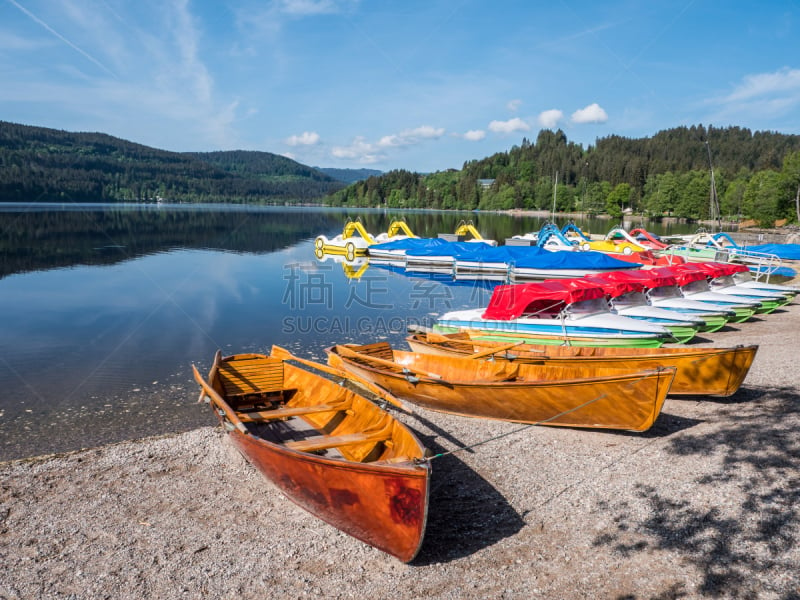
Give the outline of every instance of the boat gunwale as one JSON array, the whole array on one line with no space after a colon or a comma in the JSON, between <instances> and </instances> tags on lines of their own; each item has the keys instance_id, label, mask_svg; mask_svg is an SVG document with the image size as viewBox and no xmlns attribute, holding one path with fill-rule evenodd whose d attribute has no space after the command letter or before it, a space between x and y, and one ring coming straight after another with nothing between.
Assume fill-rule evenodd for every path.
<instances>
[{"instance_id":1,"label":"boat gunwale","mask_svg":"<svg viewBox=\"0 0 800 600\"><path fill-rule=\"evenodd\" d=\"M427 383L433 383L450 387L489 387L496 389L527 387L563 387L568 385L602 383L643 379L661 374L667 371L677 372L677 367L667 366L637 371L632 371L620 368L620 374L583 377L572 377L567 379L549 380L521 379L493 381L489 380L467 381L448 379L437 379L421 375L414 375L418 379ZM388 367L381 368L363 364L343 356L335 351L336 345L324 349L327 354L334 354L346 363L353 363L359 368L398 379L407 379L407 374L400 372L391 371ZM568 366L542 365L530 364L531 368L541 366L559 369L568 369L573 368ZM437 355L421 352L409 352L406 354L420 354L432 356ZM453 356L448 358L464 360L468 357ZM616 367L598 367L612 370ZM397 363L399 367L407 366L401 363Z\"/></svg>"}]
</instances>

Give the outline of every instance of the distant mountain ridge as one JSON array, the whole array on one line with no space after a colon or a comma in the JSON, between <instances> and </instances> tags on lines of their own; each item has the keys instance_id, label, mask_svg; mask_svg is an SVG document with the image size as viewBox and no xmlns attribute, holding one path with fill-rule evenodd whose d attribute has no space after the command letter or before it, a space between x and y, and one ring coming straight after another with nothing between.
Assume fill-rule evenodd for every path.
<instances>
[{"instance_id":1,"label":"distant mountain ridge","mask_svg":"<svg viewBox=\"0 0 800 600\"><path fill-rule=\"evenodd\" d=\"M338 181L350 184L365 180L370 177L383 175L383 171L372 169L368 169L364 168L360 169L330 168L314 167L316 169Z\"/></svg>"},{"instance_id":2,"label":"distant mountain ridge","mask_svg":"<svg viewBox=\"0 0 800 600\"><path fill-rule=\"evenodd\" d=\"M178 153L153 148L101 133L69 132L0 121L0 202L73 201L102 202L142 201L279 203L288 202L315 202L343 187L342 183L320 171L279 155L255 151L234 151Z\"/></svg>"}]
</instances>

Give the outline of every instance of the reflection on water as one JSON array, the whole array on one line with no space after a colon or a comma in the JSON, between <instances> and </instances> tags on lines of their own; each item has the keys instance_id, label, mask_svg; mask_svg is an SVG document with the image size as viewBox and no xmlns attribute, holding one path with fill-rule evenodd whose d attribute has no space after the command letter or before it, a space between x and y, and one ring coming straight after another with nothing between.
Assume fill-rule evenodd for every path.
<instances>
[{"instance_id":1,"label":"reflection on water","mask_svg":"<svg viewBox=\"0 0 800 600\"><path fill-rule=\"evenodd\" d=\"M44 208L40 205L31 205L23 210L14 210L0 203L0 277L16 273L59 267L110 264L173 249L213 249L257 253L271 252L286 247L324 231L340 228L338 216L325 212L296 209L250 209L243 207L211 208L207 207L144 205L121 206L115 205L60 205Z\"/></svg>"},{"instance_id":2,"label":"reflection on water","mask_svg":"<svg viewBox=\"0 0 800 600\"><path fill-rule=\"evenodd\" d=\"M461 221L472 221L486 239L503 240L516 234L537 231L548 219L536 217L489 213L425 211L396 211L325 209L305 207L270 207L171 205L104 205L86 204L40 205L0 204L0 276L58 267L111 264L151 254L179 249L211 249L260 254L286 248L302 240L324 234L331 237L339 233L348 218L360 219L368 231L375 234L385 231L393 219L404 219L420 237L435 237L440 233L453 233ZM611 228L608 220L592 219L577 223L586 231L602 233ZM655 224L648 227L657 234L688 233L695 229L689 225L676 225L671 228Z\"/></svg>"},{"instance_id":3,"label":"reflection on water","mask_svg":"<svg viewBox=\"0 0 800 600\"><path fill-rule=\"evenodd\" d=\"M340 342L369 342L384 338L401 347L407 325L430 325L441 312L487 304L492 284L465 281L458 285L436 276L409 276L375 266L349 271L340 263L315 259L312 240L317 234L337 235L348 217L360 217L369 232L378 233L401 214L375 211L346 211L309 208L56 206L0 207L0 387L0 459L73 449L122 439L181 430L212 422L208 407L196 407L197 389L191 378L190 364L206 369L218 347L223 353L268 351L275 342L303 356L324 360L324 347ZM418 211L402 214L416 234L427 236L454 231L460 220L472 218L486 238L500 239L541 227L537 219L493 215Z\"/></svg>"}]
</instances>

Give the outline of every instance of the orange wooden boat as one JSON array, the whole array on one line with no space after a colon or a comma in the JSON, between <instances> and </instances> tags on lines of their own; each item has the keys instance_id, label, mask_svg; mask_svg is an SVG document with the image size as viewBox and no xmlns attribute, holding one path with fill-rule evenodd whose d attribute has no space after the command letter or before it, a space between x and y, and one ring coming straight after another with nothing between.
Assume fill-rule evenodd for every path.
<instances>
[{"instance_id":1,"label":"orange wooden boat","mask_svg":"<svg viewBox=\"0 0 800 600\"><path fill-rule=\"evenodd\" d=\"M758 346L754 345L725 348L693 348L689 347L631 348L559 346L528 344L509 344L502 341L479 339L468 332L441 334L433 332L419 332L405 338L413 351L456 356L469 356L480 352L487 358L541 365L587 367L610 367L637 370L655 369L659 366L672 366L678 368L669 392L669 396L688 395L702 395L726 397L735 393L743 382L753 362Z\"/></svg>"},{"instance_id":2,"label":"orange wooden boat","mask_svg":"<svg viewBox=\"0 0 800 600\"><path fill-rule=\"evenodd\" d=\"M222 358L218 351L207 380L193 367L195 378L202 388L201 397L210 403L239 451L290 499L314 515L354 537L406 562L414 558L422 542L426 523L430 469L425 449L411 431L389 414L362 396L332 380L286 361L299 361L327 372L349 378L348 374L298 358L274 346L270 357L259 354L240 354ZM397 402L384 392L378 391L384 399Z\"/></svg>"},{"instance_id":3,"label":"orange wooden boat","mask_svg":"<svg viewBox=\"0 0 800 600\"><path fill-rule=\"evenodd\" d=\"M466 416L536 424L574 427L618 429L644 431L650 428L661 410L675 371L673 366L637 372L616 369L555 367L418 353L393 350L387 341L363 346L336 346L327 349L329 364L338 369L344 369L391 392L392 394L429 409Z\"/></svg>"}]
</instances>

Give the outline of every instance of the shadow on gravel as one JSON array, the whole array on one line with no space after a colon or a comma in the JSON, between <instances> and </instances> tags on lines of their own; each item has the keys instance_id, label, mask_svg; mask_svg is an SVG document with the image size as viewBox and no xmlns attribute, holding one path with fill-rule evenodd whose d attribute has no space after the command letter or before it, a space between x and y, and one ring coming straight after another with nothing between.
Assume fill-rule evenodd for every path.
<instances>
[{"instance_id":1,"label":"shadow on gravel","mask_svg":"<svg viewBox=\"0 0 800 600\"><path fill-rule=\"evenodd\" d=\"M631 432L628 434L647 439L665 437L689 429L703 422L702 420L673 415L662 411L650 429L642 433Z\"/></svg>"},{"instance_id":2,"label":"shadow on gravel","mask_svg":"<svg viewBox=\"0 0 800 600\"><path fill-rule=\"evenodd\" d=\"M432 459L433 472L429 501L429 511L425 536L419 555L412 561L411 565L422 566L447 562L470 555L520 531L526 525L522 518L495 488L453 453ZM420 415L414 415L414 419L459 447L464 449L465 445ZM443 453L447 450L439 445L434 438L417 433L423 444L435 454ZM464 452L474 452L468 449Z\"/></svg>"},{"instance_id":3,"label":"shadow on gravel","mask_svg":"<svg viewBox=\"0 0 800 600\"><path fill-rule=\"evenodd\" d=\"M669 401L683 401L733 405L753 402L765 394L765 390L762 388L740 387L735 393L730 396L724 397L719 397L699 395L694 396L688 395L669 397Z\"/></svg>"},{"instance_id":4,"label":"shadow on gravel","mask_svg":"<svg viewBox=\"0 0 800 600\"><path fill-rule=\"evenodd\" d=\"M624 556L661 549L679 552L683 561L696 567L703 574L698 591L708 597L745 598L771 597L787 599L800 597L800 557L798 541L800 534L800 424L800 395L792 388L754 388L748 404L738 403L728 408L719 406L716 416L723 427L711 433L694 434L689 430L671 440L665 451L675 456L719 456L718 467L695 478L698 490L697 499L691 495L671 495L641 484L635 490L638 501L650 505L649 517L639 523L632 519L629 501L611 502L599 508L614 516L616 531L598 536L593 543L597 546L608 546ZM663 597L682 597L682 590L674 589ZM717 496L698 491L707 485ZM667 459L660 468L673 468ZM715 497L710 504L699 499ZM736 492L726 497L725 489Z\"/></svg>"}]
</instances>

